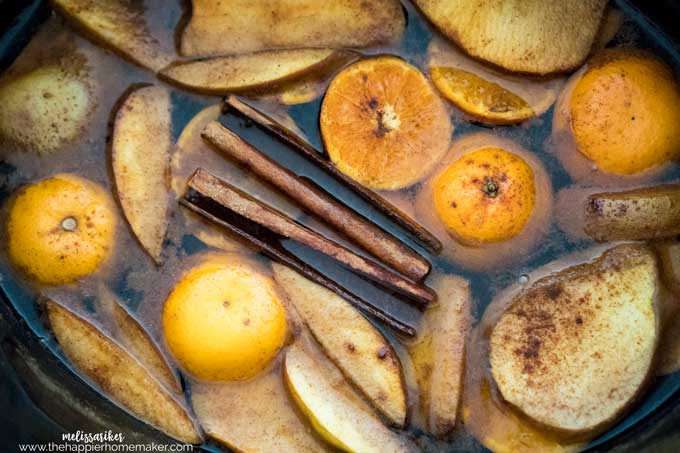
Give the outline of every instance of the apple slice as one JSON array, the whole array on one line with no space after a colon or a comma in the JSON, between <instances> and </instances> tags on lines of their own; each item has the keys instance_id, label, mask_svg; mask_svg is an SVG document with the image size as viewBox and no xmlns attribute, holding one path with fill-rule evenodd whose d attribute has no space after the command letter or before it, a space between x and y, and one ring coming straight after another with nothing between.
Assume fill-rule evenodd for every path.
<instances>
[{"instance_id":1,"label":"apple slice","mask_svg":"<svg viewBox=\"0 0 680 453\"><path fill-rule=\"evenodd\" d=\"M397 452L408 451L406 444L394 433L381 424L373 415L336 389L327 376L324 370L301 345L296 343L287 352L284 363L284 378L293 399L319 435L336 447L347 452L365 453L374 452Z\"/></svg>"},{"instance_id":2,"label":"apple slice","mask_svg":"<svg viewBox=\"0 0 680 453\"><path fill-rule=\"evenodd\" d=\"M266 50L311 47L324 47L341 48L364 47L392 42L401 37L405 27L405 18L399 0L328 0L324 1L312 0L243 0L231 1L209 0L192 0L191 17L181 35L180 47L182 55L189 57L202 57L241 54Z\"/></svg>"},{"instance_id":3,"label":"apple slice","mask_svg":"<svg viewBox=\"0 0 680 453\"><path fill-rule=\"evenodd\" d=\"M280 367L275 367L267 373L250 380L234 383L194 383L191 388L192 405L202 427L208 436L226 445L235 452L302 452L309 453L326 451L324 443L306 425L304 420L298 415L294 405L288 395L281 377Z\"/></svg>"},{"instance_id":4,"label":"apple slice","mask_svg":"<svg viewBox=\"0 0 680 453\"><path fill-rule=\"evenodd\" d=\"M172 53L164 51L157 37L152 35L143 16L144 11L142 2L132 2L125 0L52 0L53 7L80 28L120 54L135 63L156 72L169 64L173 58Z\"/></svg>"},{"instance_id":5,"label":"apple slice","mask_svg":"<svg viewBox=\"0 0 680 453\"><path fill-rule=\"evenodd\" d=\"M509 71L542 75L558 72L567 72L578 67L587 57L599 32L607 0L574 1L570 0L513 0L485 2L478 0L414 0L415 4L440 31L472 57L493 64Z\"/></svg>"},{"instance_id":6,"label":"apple slice","mask_svg":"<svg viewBox=\"0 0 680 453\"><path fill-rule=\"evenodd\" d=\"M658 343L662 292L656 255L648 247L638 244L623 244L608 250L595 261L570 267L537 280L533 285L503 300L507 308L501 312L491 330L489 342L489 359L492 375L504 400L538 423L576 439L589 438L610 426L627 410L645 388L651 374Z\"/></svg>"},{"instance_id":7,"label":"apple slice","mask_svg":"<svg viewBox=\"0 0 680 453\"><path fill-rule=\"evenodd\" d=\"M104 315L114 323L116 336L127 351L131 354L155 377L169 390L176 393L182 393L182 388L178 376L149 334L132 316L122 305L114 293L101 283L98 292L99 305Z\"/></svg>"},{"instance_id":8,"label":"apple slice","mask_svg":"<svg viewBox=\"0 0 680 453\"><path fill-rule=\"evenodd\" d=\"M160 262L163 242L167 229L169 209L169 185L168 180L171 137L170 95L164 88L153 86L146 86L132 90L118 110L114 121L112 143L112 163L118 197L126 217L134 233L144 248L156 262Z\"/></svg>"},{"instance_id":9,"label":"apple slice","mask_svg":"<svg viewBox=\"0 0 680 453\"><path fill-rule=\"evenodd\" d=\"M207 94L222 95L232 92L252 91L276 86L322 69L330 65L336 64L349 54L331 49L297 49L295 50L275 50L235 56L219 57L202 60L177 63L164 69L160 73L161 77L186 89Z\"/></svg>"},{"instance_id":10,"label":"apple slice","mask_svg":"<svg viewBox=\"0 0 680 453\"><path fill-rule=\"evenodd\" d=\"M202 438L185 408L159 384L159 383L139 362L92 324L54 301L48 300L46 306L49 322L57 340L67 358L71 361L75 368L99 387L114 401L134 415L172 437L183 442L198 444L202 442Z\"/></svg>"},{"instance_id":11,"label":"apple slice","mask_svg":"<svg viewBox=\"0 0 680 453\"><path fill-rule=\"evenodd\" d=\"M451 432L455 427L459 403L462 393L462 380L464 372L465 346L471 323L471 297L469 283L465 278L452 275L445 275L437 277L431 284L438 295L438 305L433 305L426 310L421 324L419 341L408 349L412 359L420 392L420 411L424 419L426 430L436 436L443 437Z\"/></svg>"},{"instance_id":12,"label":"apple slice","mask_svg":"<svg viewBox=\"0 0 680 453\"><path fill-rule=\"evenodd\" d=\"M393 425L404 426L406 415L406 397L401 367L398 357L385 337L347 302L339 296L309 280L284 265L272 264L275 279L323 349L325 353L340 369L344 374Z\"/></svg>"}]
</instances>

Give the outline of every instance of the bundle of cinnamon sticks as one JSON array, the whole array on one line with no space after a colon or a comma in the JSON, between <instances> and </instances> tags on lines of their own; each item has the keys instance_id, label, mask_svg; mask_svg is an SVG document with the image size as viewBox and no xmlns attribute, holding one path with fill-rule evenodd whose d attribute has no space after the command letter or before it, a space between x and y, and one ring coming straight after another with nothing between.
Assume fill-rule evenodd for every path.
<instances>
[{"instance_id":1,"label":"bundle of cinnamon sticks","mask_svg":"<svg viewBox=\"0 0 680 453\"><path fill-rule=\"evenodd\" d=\"M188 191L180 202L190 209L221 225L249 242L273 259L292 268L305 276L337 293L366 313L401 333L411 336L415 335L415 328L354 294L348 289L326 277L281 246L281 240L292 240L326 255L344 267L421 308L425 307L436 299L436 293L421 282L430 270L430 264L423 256L391 234L358 213L309 180L299 176L268 157L218 122L210 122L203 131L202 137L225 155L247 168L260 178L280 191L371 255L371 258L357 253L311 229L220 179L205 169L197 169L188 182ZM378 195L358 184L341 173L314 148L264 114L234 97L228 97L226 104L277 136L335 177L348 186L411 233L425 247L435 251L442 246L434 236Z\"/></svg>"}]
</instances>

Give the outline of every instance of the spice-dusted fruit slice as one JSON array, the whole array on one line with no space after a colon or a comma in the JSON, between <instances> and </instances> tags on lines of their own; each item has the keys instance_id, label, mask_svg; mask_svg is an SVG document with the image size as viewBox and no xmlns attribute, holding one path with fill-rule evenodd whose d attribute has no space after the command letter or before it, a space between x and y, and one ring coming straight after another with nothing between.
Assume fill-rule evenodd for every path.
<instances>
[{"instance_id":1,"label":"spice-dusted fruit slice","mask_svg":"<svg viewBox=\"0 0 680 453\"><path fill-rule=\"evenodd\" d=\"M478 121L490 124L515 124L545 113L556 100L565 77L539 78L510 73L489 66L472 58L443 38L433 38L428 46L427 55L427 64L432 80L443 95L460 109Z\"/></svg>"},{"instance_id":2,"label":"spice-dusted fruit slice","mask_svg":"<svg viewBox=\"0 0 680 453\"><path fill-rule=\"evenodd\" d=\"M131 91L121 105L115 117L112 138L112 163L116 186L116 191L126 217L134 233L144 248L156 262L160 262L162 247L168 225L169 205L169 188L168 179L171 142L171 129L170 94L166 89L155 86L145 86Z\"/></svg>"},{"instance_id":3,"label":"spice-dusted fruit slice","mask_svg":"<svg viewBox=\"0 0 680 453\"><path fill-rule=\"evenodd\" d=\"M598 241L637 240L654 239L677 236L680 232L680 185L663 185L620 192L610 192L593 194L589 196L585 206L585 221L584 230L589 236Z\"/></svg>"},{"instance_id":4,"label":"spice-dusted fruit slice","mask_svg":"<svg viewBox=\"0 0 680 453\"><path fill-rule=\"evenodd\" d=\"M406 418L406 398L401 368L398 358L389 343L379 331L347 302L339 296L307 279L287 267L277 264L273 264L275 279L322 347L324 351L342 371L366 396L373 405L394 425L403 426Z\"/></svg>"},{"instance_id":5,"label":"spice-dusted fruit slice","mask_svg":"<svg viewBox=\"0 0 680 453\"><path fill-rule=\"evenodd\" d=\"M484 335L485 325L478 325L471 332L467 347L461 416L466 430L488 449L496 453L568 453L582 450L582 443L566 439L557 433L537 425L507 405L498 395L490 376L488 376L487 343Z\"/></svg>"},{"instance_id":6,"label":"spice-dusted fruit slice","mask_svg":"<svg viewBox=\"0 0 680 453\"><path fill-rule=\"evenodd\" d=\"M639 175L643 172L658 168L680 157L680 88L674 78L671 68L654 56L638 50L624 49L606 49L593 56L583 69L571 77L557 104L553 121L554 140L558 146L558 156L572 176L579 179L592 178L600 173L623 176ZM594 172L593 164L600 171Z\"/></svg>"},{"instance_id":7,"label":"spice-dusted fruit slice","mask_svg":"<svg viewBox=\"0 0 680 453\"><path fill-rule=\"evenodd\" d=\"M414 0L416 4L427 17L444 35L453 41L473 57L515 72L542 74L570 71L580 65L588 55L598 34L607 0L588 0L576 2L569 0L554 0L547 3L542 0L514 0L499 2L488 2L481 0Z\"/></svg>"},{"instance_id":8,"label":"spice-dusted fruit slice","mask_svg":"<svg viewBox=\"0 0 680 453\"><path fill-rule=\"evenodd\" d=\"M78 370L97 385L115 401L141 419L180 441L196 444L201 443L202 439L186 409L168 393L146 369L120 346L108 338L95 326L62 306L52 301L47 301L46 306L51 327L59 344L67 357Z\"/></svg>"},{"instance_id":9,"label":"spice-dusted fruit slice","mask_svg":"<svg viewBox=\"0 0 680 453\"><path fill-rule=\"evenodd\" d=\"M450 67L431 67L430 72L433 83L445 97L465 112L483 121L495 124L510 124L517 123L535 116L535 112L525 100L494 82L490 82L470 72L461 69Z\"/></svg>"},{"instance_id":10,"label":"spice-dusted fruit slice","mask_svg":"<svg viewBox=\"0 0 680 453\"><path fill-rule=\"evenodd\" d=\"M103 315L107 317L114 325L115 336L126 349L168 390L181 393L182 389L177 373L164 356L149 334L133 317L123 306L121 302L113 292L101 283L98 289L99 307Z\"/></svg>"},{"instance_id":11,"label":"spice-dusted fruit slice","mask_svg":"<svg viewBox=\"0 0 680 453\"><path fill-rule=\"evenodd\" d=\"M622 245L609 250L593 262L570 267L541 279L529 288L514 296L509 306L500 316L491 330L489 356L492 375L504 399L536 422L556 430L576 436L588 436L596 434L619 418L641 392L648 381L658 340L658 298L660 283L655 254L647 247L640 245Z\"/></svg>"},{"instance_id":12,"label":"spice-dusted fruit slice","mask_svg":"<svg viewBox=\"0 0 680 453\"><path fill-rule=\"evenodd\" d=\"M150 31L144 17L143 3L120 0L51 0L54 7L62 14L83 30L118 53L137 64L156 72L169 64L172 60L172 52L160 44L159 40Z\"/></svg>"},{"instance_id":13,"label":"spice-dusted fruit slice","mask_svg":"<svg viewBox=\"0 0 680 453\"><path fill-rule=\"evenodd\" d=\"M399 58L388 56L381 56L360 61L349 66L339 73L331 83L322 104L320 120L320 128L325 147L331 159L340 170L367 187L378 189L396 190L412 185L426 176L444 155L449 145L452 127L448 112L432 86L419 70Z\"/></svg>"},{"instance_id":14,"label":"spice-dusted fruit slice","mask_svg":"<svg viewBox=\"0 0 680 453\"><path fill-rule=\"evenodd\" d=\"M322 2L315 0L244 0L230 1L208 0L192 0L192 11L190 19L181 35L180 47L182 55L189 57L202 57L241 54L266 50L312 47L317 48L327 47L342 48L363 47L391 42L401 38L405 25L405 18L400 3L396 0L374 0L370 2L359 0L329 0Z\"/></svg>"},{"instance_id":15,"label":"spice-dusted fruit slice","mask_svg":"<svg viewBox=\"0 0 680 453\"><path fill-rule=\"evenodd\" d=\"M81 58L71 58L61 64L42 67L23 75L5 80L0 87L0 101L3 107L0 111L0 141L14 145L24 150L47 154L77 139L82 133L94 105L91 82L86 69L86 61Z\"/></svg>"},{"instance_id":16,"label":"spice-dusted fruit slice","mask_svg":"<svg viewBox=\"0 0 680 453\"><path fill-rule=\"evenodd\" d=\"M459 402L462 396L465 355L465 347L471 322L471 298L469 282L461 277L450 275L438 276L432 284L438 295L438 304L427 308L419 330L420 334L416 343L409 347L409 353L415 368L419 391L419 406L425 428L434 435L441 437L450 433L456 425Z\"/></svg>"},{"instance_id":17,"label":"spice-dusted fruit slice","mask_svg":"<svg viewBox=\"0 0 680 453\"><path fill-rule=\"evenodd\" d=\"M251 259L235 254L207 256L204 262L191 269L177 284L166 301L163 312L163 328L166 342L170 351L185 371L194 378L207 381L222 381L243 380L254 376L263 371L277 355L286 337L287 325L286 315L281 301L277 295L273 279L265 274Z\"/></svg>"},{"instance_id":18,"label":"spice-dusted fruit slice","mask_svg":"<svg viewBox=\"0 0 680 453\"><path fill-rule=\"evenodd\" d=\"M230 92L259 90L279 85L307 74L323 70L327 66L335 64L347 56L344 52L331 49L298 49L294 50L275 50L235 56L218 57L202 60L177 63L162 70L160 74L163 78L182 87L204 93L222 95Z\"/></svg>"},{"instance_id":19,"label":"spice-dusted fruit slice","mask_svg":"<svg viewBox=\"0 0 680 453\"><path fill-rule=\"evenodd\" d=\"M294 401L320 436L333 445L343 451L360 453L379 452L397 452L408 451L406 445L367 410L356 404L349 398L336 389L324 370L302 346L296 343L287 350L284 365L284 379Z\"/></svg>"},{"instance_id":20,"label":"spice-dusted fruit slice","mask_svg":"<svg viewBox=\"0 0 680 453\"><path fill-rule=\"evenodd\" d=\"M53 285L70 283L96 271L111 254L114 245L116 224L115 209L108 193L104 188L86 179L70 174L59 174L47 179L33 183L19 190L10 203L6 229L8 253L11 262L32 278L41 283Z\"/></svg>"},{"instance_id":21,"label":"spice-dusted fruit slice","mask_svg":"<svg viewBox=\"0 0 680 453\"><path fill-rule=\"evenodd\" d=\"M329 450L323 441L308 426L298 413L286 390L279 366L267 373L249 380L232 383L194 383L191 387L191 399L193 408L202 428L208 436L226 445L233 450L239 452L291 452L317 453Z\"/></svg>"}]
</instances>

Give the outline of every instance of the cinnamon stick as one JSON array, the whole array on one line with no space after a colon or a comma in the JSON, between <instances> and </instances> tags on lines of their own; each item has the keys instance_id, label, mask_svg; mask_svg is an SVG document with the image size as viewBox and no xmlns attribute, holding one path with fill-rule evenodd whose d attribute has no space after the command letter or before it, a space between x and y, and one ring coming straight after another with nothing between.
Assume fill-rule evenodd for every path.
<instances>
[{"instance_id":1,"label":"cinnamon stick","mask_svg":"<svg viewBox=\"0 0 680 453\"><path fill-rule=\"evenodd\" d=\"M299 177L289 170L283 167L243 140L237 134L215 121L208 124L202 132L202 137L230 157L245 166L257 175L283 192L307 210L336 229L384 263L412 279L418 281L425 277L430 269L430 263L415 251L390 234L351 209L314 183Z\"/></svg>"},{"instance_id":2,"label":"cinnamon stick","mask_svg":"<svg viewBox=\"0 0 680 453\"><path fill-rule=\"evenodd\" d=\"M436 298L436 294L431 289L416 283L381 265L367 258L362 256L308 228L273 208L253 198L203 169L198 169L188 182L188 186L204 196L275 233L286 238L292 239L326 255L355 272L367 277L381 286L404 296L422 306L429 304Z\"/></svg>"},{"instance_id":3,"label":"cinnamon stick","mask_svg":"<svg viewBox=\"0 0 680 453\"><path fill-rule=\"evenodd\" d=\"M190 187L184 196L179 200L180 204L229 230L249 243L272 259L291 268L302 275L334 292L368 315L383 323L397 332L412 337L417 333L415 327L394 317L380 308L366 301L304 262L281 246L279 236L195 190Z\"/></svg>"},{"instance_id":4,"label":"cinnamon stick","mask_svg":"<svg viewBox=\"0 0 680 453\"><path fill-rule=\"evenodd\" d=\"M230 95L225 98L225 105L233 109L275 135L282 139L328 173L343 183L408 232L424 247L433 253L439 253L442 249L442 244L436 237L421 225L375 192L363 186L342 172L331 162L304 140L268 116L242 101L235 96Z\"/></svg>"}]
</instances>

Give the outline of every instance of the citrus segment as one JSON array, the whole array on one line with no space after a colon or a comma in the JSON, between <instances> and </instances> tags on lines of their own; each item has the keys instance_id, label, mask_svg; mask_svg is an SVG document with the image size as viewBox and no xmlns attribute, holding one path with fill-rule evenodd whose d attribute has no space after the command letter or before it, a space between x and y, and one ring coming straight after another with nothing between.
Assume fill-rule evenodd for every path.
<instances>
[{"instance_id":1,"label":"citrus segment","mask_svg":"<svg viewBox=\"0 0 680 453\"><path fill-rule=\"evenodd\" d=\"M450 67L433 67L430 71L433 82L439 91L449 100L465 112L482 120L496 124L510 124L519 122L533 117L535 113L528 103L522 98L497 84L486 80L470 72L461 69Z\"/></svg>"},{"instance_id":2,"label":"citrus segment","mask_svg":"<svg viewBox=\"0 0 680 453\"><path fill-rule=\"evenodd\" d=\"M399 58L385 56L360 61L346 68L332 82L322 104L320 123L323 140L331 159L341 171L366 186L377 189L396 190L412 185L427 175L447 151L452 130L452 125L445 107L435 91L421 72Z\"/></svg>"}]
</instances>

